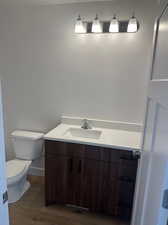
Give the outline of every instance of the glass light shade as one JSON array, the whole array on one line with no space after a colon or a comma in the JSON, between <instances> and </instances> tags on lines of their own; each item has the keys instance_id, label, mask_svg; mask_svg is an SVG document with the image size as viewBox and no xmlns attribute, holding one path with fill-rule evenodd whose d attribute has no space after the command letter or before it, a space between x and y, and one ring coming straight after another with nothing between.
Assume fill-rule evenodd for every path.
<instances>
[{"instance_id":1,"label":"glass light shade","mask_svg":"<svg viewBox=\"0 0 168 225\"><path fill-rule=\"evenodd\" d=\"M103 29L102 24L99 20L97 15L92 24L92 32L95 33L102 33L103 31Z\"/></svg>"},{"instance_id":2,"label":"glass light shade","mask_svg":"<svg viewBox=\"0 0 168 225\"><path fill-rule=\"evenodd\" d=\"M119 32L119 23L118 18L117 20L115 16L111 21L109 29L110 34L111 33L115 33Z\"/></svg>"},{"instance_id":3,"label":"glass light shade","mask_svg":"<svg viewBox=\"0 0 168 225\"><path fill-rule=\"evenodd\" d=\"M137 19L135 17L131 17L133 18L130 18L128 25L127 32L137 32L138 28L138 26Z\"/></svg>"},{"instance_id":4,"label":"glass light shade","mask_svg":"<svg viewBox=\"0 0 168 225\"><path fill-rule=\"evenodd\" d=\"M80 15L76 21L75 28L75 33L86 33L87 32L86 25L87 24L84 24L83 20L82 22Z\"/></svg>"}]
</instances>

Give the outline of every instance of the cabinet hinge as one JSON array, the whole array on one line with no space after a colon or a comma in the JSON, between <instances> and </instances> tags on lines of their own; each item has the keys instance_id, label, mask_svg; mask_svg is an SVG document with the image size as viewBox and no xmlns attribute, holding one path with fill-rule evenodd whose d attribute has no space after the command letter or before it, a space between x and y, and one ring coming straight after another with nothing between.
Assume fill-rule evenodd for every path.
<instances>
[{"instance_id":1,"label":"cabinet hinge","mask_svg":"<svg viewBox=\"0 0 168 225\"><path fill-rule=\"evenodd\" d=\"M138 151L133 151L133 157L136 159L140 159L141 155L141 152L137 150Z\"/></svg>"},{"instance_id":2,"label":"cabinet hinge","mask_svg":"<svg viewBox=\"0 0 168 225\"><path fill-rule=\"evenodd\" d=\"M164 209L168 209L168 190L167 188L164 192L163 199L162 206Z\"/></svg>"},{"instance_id":3,"label":"cabinet hinge","mask_svg":"<svg viewBox=\"0 0 168 225\"><path fill-rule=\"evenodd\" d=\"M6 190L3 194L3 204L5 204L8 200L8 192Z\"/></svg>"}]
</instances>

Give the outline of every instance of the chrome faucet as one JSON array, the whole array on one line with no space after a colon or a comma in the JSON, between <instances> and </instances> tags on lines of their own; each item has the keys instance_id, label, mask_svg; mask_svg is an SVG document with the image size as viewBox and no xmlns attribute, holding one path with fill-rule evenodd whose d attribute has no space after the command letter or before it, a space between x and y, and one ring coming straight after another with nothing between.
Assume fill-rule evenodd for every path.
<instances>
[{"instance_id":1,"label":"chrome faucet","mask_svg":"<svg viewBox=\"0 0 168 225\"><path fill-rule=\"evenodd\" d=\"M84 118L83 123L81 127L83 129L92 129L92 127L89 121L90 120L85 119Z\"/></svg>"}]
</instances>

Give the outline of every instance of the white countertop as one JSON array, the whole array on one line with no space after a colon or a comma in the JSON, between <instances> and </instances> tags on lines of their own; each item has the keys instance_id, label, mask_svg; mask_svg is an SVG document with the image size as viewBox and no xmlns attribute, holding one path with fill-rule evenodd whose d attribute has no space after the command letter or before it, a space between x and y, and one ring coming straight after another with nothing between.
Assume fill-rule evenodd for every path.
<instances>
[{"instance_id":1,"label":"white countertop","mask_svg":"<svg viewBox=\"0 0 168 225\"><path fill-rule=\"evenodd\" d=\"M70 128L81 128L81 126L73 125L71 125L62 123L46 134L44 137L45 140L52 140L65 142L74 143L84 144L98 146L113 148L117 149L128 150L140 150L141 136L142 133L137 131L130 131L118 129L109 129L105 128L93 127L93 131L94 129L102 131L102 133L99 139L95 139L82 137L68 137L64 135L66 131Z\"/></svg>"}]
</instances>

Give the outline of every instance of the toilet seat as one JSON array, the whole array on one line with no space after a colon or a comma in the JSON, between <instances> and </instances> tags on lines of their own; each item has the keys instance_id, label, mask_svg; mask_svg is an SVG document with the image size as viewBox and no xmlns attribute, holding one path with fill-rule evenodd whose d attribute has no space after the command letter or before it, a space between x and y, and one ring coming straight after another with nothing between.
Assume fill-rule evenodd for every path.
<instances>
[{"instance_id":1,"label":"toilet seat","mask_svg":"<svg viewBox=\"0 0 168 225\"><path fill-rule=\"evenodd\" d=\"M8 185L9 185L16 182L21 179L29 167L31 163L31 161L15 159L13 160L11 160L6 163L7 177L7 181Z\"/></svg>"}]
</instances>

